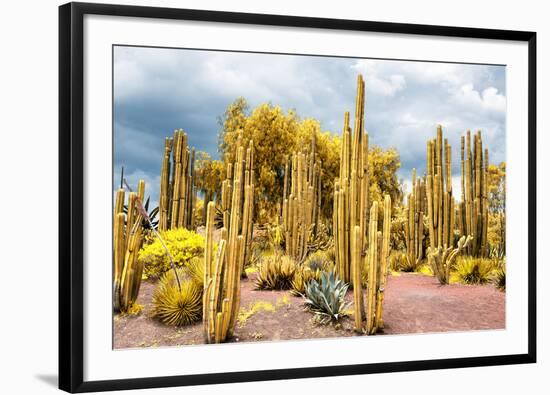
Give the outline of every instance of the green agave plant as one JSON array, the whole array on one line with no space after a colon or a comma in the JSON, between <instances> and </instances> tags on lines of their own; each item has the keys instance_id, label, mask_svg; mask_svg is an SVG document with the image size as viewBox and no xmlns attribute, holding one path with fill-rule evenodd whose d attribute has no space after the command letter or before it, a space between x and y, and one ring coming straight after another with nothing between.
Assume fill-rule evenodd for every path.
<instances>
[{"instance_id":1,"label":"green agave plant","mask_svg":"<svg viewBox=\"0 0 550 395\"><path fill-rule=\"evenodd\" d=\"M346 315L345 310L349 307L349 303L346 303L345 296L349 285L342 281L332 272L322 272L319 281L313 279L308 282L305 288L305 304L308 309L314 313L318 322L325 324L331 321L338 321L342 316Z\"/></svg>"}]
</instances>

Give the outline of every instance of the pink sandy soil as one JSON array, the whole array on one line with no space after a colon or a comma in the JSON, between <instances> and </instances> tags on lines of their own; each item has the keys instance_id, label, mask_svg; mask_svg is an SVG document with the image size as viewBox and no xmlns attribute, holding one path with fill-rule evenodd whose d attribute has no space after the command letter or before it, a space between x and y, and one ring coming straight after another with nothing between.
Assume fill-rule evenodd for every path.
<instances>
[{"instance_id":1,"label":"pink sandy soil","mask_svg":"<svg viewBox=\"0 0 550 395\"><path fill-rule=\"evenodd\" d=\"M384 309L383 313L385 328L379 335L499 329L505 329L505 293L498 291L491 285L472 286L457 284L441 286L434 277L427 276L420 274L402 273L397 276L390 276L386 287ZM260 311L252 315L243 323L237 324L231 342L256 341L267 341L354 336L352 316L345 317L340 324L318 325L312 319L312 314L304 309L302 298L291 296L288 291L259 291L254 289L253 278L242 280L241 308L247 309L254 303L260 301L269 302L275 307L275 311ZM136 316L116 316L114 322L114 348L171 346L203 343L202 324L200 323L178 328L166 326L149 317L151 313L151 298L155 283L143 282L137 302L144 305L142 313ZM346 297L350 302L354 298L350 290Z\"/></svg>"}]
</instances>

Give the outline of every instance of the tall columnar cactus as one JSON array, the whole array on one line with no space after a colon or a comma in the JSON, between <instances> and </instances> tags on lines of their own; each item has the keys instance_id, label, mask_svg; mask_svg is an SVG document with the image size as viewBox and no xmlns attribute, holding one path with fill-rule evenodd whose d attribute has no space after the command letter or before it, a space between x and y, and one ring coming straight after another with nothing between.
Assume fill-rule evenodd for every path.
<instances>
[{"instance_id":1,"label":"tall columnar cactus","mask_svg":"<svg viewBox=\"0 0 550 395\"><path fill-rule=\"evenodd\" d=\"M336 256L336 269L338 276L348 283L351 277L352 240L354 236L354 227L359 225L361 237L356 246L363 253L367 247L366 231L368 219L368 197L369 185L368 162L368 134L364 130L364 112L365 86L362 76L358 75L357 87L354 130L352 134L349 124L351 116L346 112L344 118L343 138L340 159L340 175L335 181L333 216L333 228Z\"/></svg>"},{"instance_id":2,"label":"tall columnar cactus","mask_svg":"<svg viewBox=\"0 0 550 395\"><path fill-rule=\"evenodd\" d=\"M430 248L436 248L441 247L446 248L454 246L455 217L455 202L452 193L452 182L451 147L448 143L447 138L443 140L442 133L442 127L438 125L436 138L427 142L427 165L426 188L428 219L428 226L430 241Z\"/></svg>"},{"instance_id":3,"label":"tall columnar cactus","mask_svg":"<svg viewBox=\"0 0 550 395\"><path fill-rule=\"evenodd\" d=\"M311 143L311 149L308 153L295 152L285 166L282 214L286 245L286 252L298 261L302 261L307 256L309 236L314 236L317 228L320 209L320 193L321 163L316 152L316 137L314 133ZM287 187L290 179L290 189Z\"/></svg>"},{"instance_id":4,"label":"tall columnar cactus","mask_svg":"<svg viewBox=\"0 0 550 395\"><path fill-rule=\"evenodd\" d=\"M407 215L405 226L406 247L407 253L407 258L411 267L416 267L424 256L423 242L424 238L424 215L427 203L426 198L426 187L425 180L418 180L416 174L416 169L412 169L412 190L407 199L406 213Z\"/></svg>"},{"instance_id":5,"label":"tall columnar cactus","mask_svg":"<svg viewBox=\"0 0 550 395\"><path fill-rule=\"evenodd\" d=\"M222 205L226 205L227 210L224 214L224 225L221 231L221 237L215 258L213 254L214 227L216 206L214 202L209 202L207 208L206 242L205 253L205 275L203 299L203 326L206 343L221 343L231 336L240 303L240 279L246 257L247 246L252 235L252 224L254 193L254 169L253 165L254 157L253 144L251 140L245 152L239 136L236 160L222 186Z\"/></svg>"},{"instance_id":6,"label":"tall columnar cactus","mask_svg":"<svg viewBox=\"0 0 550 395\"><path fill-rule=\"evenodd\" d=\"M359 225L354 226L352 241L352 272L354 288L354 304L355 330L360 333L375 334L379 329L383 329L384 323L382 318L385 286L387 277L388 259L390 251L391 205L391 199L389 195L385 195L384 202L384 213L382 231L378 231L378 201L373 202L370 212L368 235L369 248L365 257L359 247L362 239L361 229ZM368 279L366 297L366 304L364 303L361 279L364 267L368 272ZM366 315L366 326L362 323Z\"/></svg>"},{"instance_id":7,"label":"tall columnar cactus","mask_svg":"<svg viewBox=\"0 0 550 395\"><path fill-rule=\"evenodd\" d=\"M468 254L474 256L486 257L488 253L487 233L488 229L488 215L489 207L487 183L488 179L488 149L483 150L481 131L474 134L474 144L472 153L470 130L466 136L466 142L464 136L461 137L461 173L462 201L459 208L458 215L458 223L460 235L468 235L472 236L472 241L465 250Z\"/></svg>"},{"instance_id":8,"label":"tall columnar cactus","mask_svg":"<svg viewBox=\"0 0 550 395\"><path fill-rule=\"evenodd\" d=\"M144 180L140 180L138 184L138 193L130 192L128 198L127 214L125 215L123 209L124 205L125 193L124 189L119 189L116 194L114 216L113 247L114 270L113 287L114 294L113 306L116 311L126 312L136 301L139 291L143 269L143 264L138 261L137 256L144 239L143 217L138 207L141 203L143 199L145 188Z\"/></svg>"},{"instance_id":9,"label":"tall columnar cactus","mask_svg":"<svg viewBox=\"0 0 550 395\"><path fill-rule=\"evenodd\" d=\"M182 129L174 131L174 138L165 138L165 143L161 173L161 181L159 199L159 231L181 227L189 229L194 229L194 216L196 196L195 177L194 172L195 152L194 148L190 150L188 146L187 135ZM172 161L170 164L170 157Z\"/></svg>"},{"instance_id":10,"label":"tall columnar cactus","mask_svg":"<svg viewBox=\"0 0 550 395\"><path fill-rule=\"evenodd\" d=\"M159 204L159 230L164 231L169 229L169 221L171 212L169 208L171 199L170 176L170 160L173 143L173 138L165 138L164 153L161 172Z\"/></svg>"}]
</instances>

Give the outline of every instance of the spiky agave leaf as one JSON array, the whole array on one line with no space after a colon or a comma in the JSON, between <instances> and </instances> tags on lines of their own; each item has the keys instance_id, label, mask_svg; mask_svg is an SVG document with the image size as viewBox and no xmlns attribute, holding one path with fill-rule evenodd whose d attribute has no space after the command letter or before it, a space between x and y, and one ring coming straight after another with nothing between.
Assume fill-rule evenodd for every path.
<instances>
[{"instance_id":1,"label":"spiky agave leaf","mask_svg":"<svg viewBox=\"0 0 550 395\"><path fill-rule=\"evenodd\" d=\"M181 281L181 291L178 287L174 273L171 269L161 277L153 294L152 300L153 310L153 316L168 325L175 326L180 326L187 325L200 320L202 312L202 288L195 283L192 279L184 276L180 269L178 269Z\"/></svg>"},{"instance_id":2,"label":"spiky agave leaf","mask_svg":"<svg viewBox=\"0 0 550 395\"><path fill-rule=\"evenodd\" d=\"M337 321L344 315L349 303L346 303L345 296L348 289L348 285L337 277L334 272L321 272L320 281L312 280L306 285L305 292L305 304L307 308L315 314L318 321L323 324L333 321Z\"/></svg>"}]
</instances>

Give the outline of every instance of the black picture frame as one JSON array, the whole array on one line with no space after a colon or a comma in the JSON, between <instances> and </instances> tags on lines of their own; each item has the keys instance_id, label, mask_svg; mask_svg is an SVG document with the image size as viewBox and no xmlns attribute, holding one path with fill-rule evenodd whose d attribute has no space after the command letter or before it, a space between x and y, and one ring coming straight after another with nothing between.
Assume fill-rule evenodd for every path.
<instances>
[{"instance_id":1,"label":"black picture frame","mask_svg":"<svg viewBox=\"0 0 550 395\"><path fill-rule=\"evenodd\" d=\"M84 392L256 381L351 375L360 374L532 363L536 362L536 33L532 32L348 20L168 8L82 3L69 3L59 7L59 388L69 392ZM366 364L288 369L138 378L100 381L83 381L83 287L84 283L83 262L83 237L85 224L83 220L83 178L84 174L83 161L84 146L83 125L83 17L87 14L246 24L286 27L300 27L358 31L516 41L528 42L528 250L528 352L523 354Z\"/></svg>"}]
</instances>

